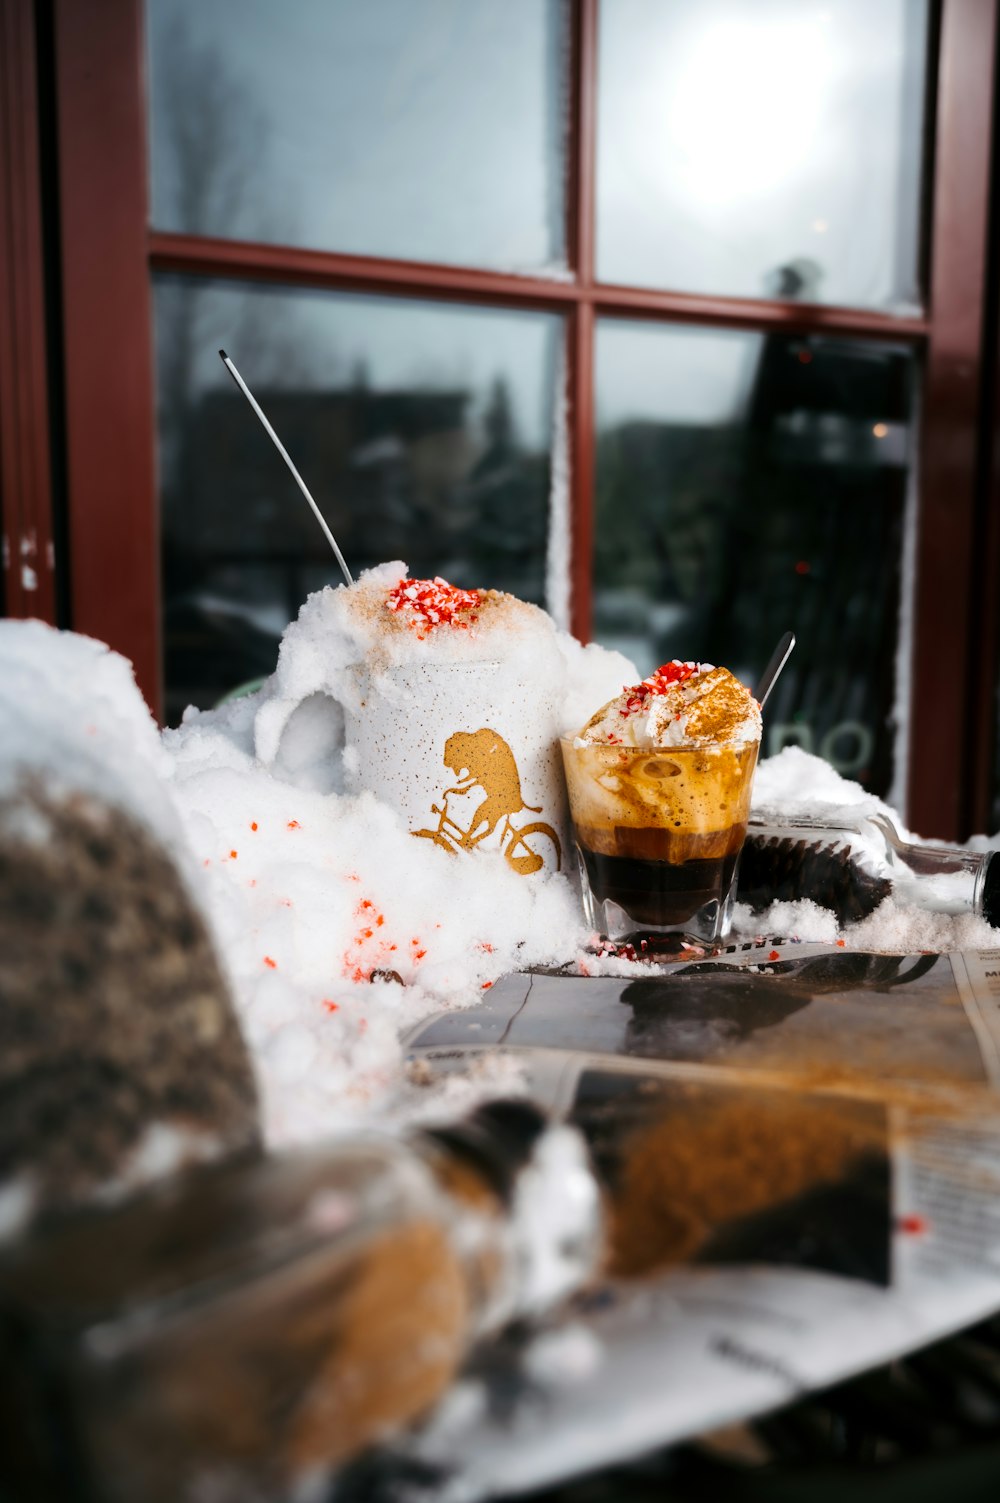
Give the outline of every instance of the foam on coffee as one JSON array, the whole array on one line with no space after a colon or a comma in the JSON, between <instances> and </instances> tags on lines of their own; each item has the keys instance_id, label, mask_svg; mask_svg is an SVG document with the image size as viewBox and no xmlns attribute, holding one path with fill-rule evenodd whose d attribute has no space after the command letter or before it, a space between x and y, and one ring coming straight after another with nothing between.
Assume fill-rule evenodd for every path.
<instances>
[{"instance_id":1,"label":"foam on coffee","mask_svg":"<svg viewBox=\"0 0 1000 1503\"><path fill-rule=\"evenodd\" d=\"M596 743L578 745L574 750L575 773L571 785L573 818L579 840L590 849L612 855L619 854L675 862L721 856L742 846L749 810L752 768L756 759L757 742L743 746L684 750L672 756L665 751Z\"/></svg>"}]
</instances>

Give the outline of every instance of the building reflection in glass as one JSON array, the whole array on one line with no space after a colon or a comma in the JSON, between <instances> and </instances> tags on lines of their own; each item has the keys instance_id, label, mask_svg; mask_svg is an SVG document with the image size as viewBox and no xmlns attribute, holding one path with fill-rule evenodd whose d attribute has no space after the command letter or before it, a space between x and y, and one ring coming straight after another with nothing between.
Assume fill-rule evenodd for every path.
<instances>
[{"instance_id":1,"label":"building reflection in glass","mask_svg":"<svg viewBox=\"0 0 1000 1503\"><path fill-rule=\"evenodd\" d=\"M881 794L891 785L904 523L912 462L916 374L913 355L904 348L824 336L795 337L607 322L599 329L597 369L597 518L595 636L633 655L643 672L673 656L725 664L753 683L783 630L794 629L799 644L769 703L765 754L793 741L825 756L845 773Z\"/></svg>"}]
</instances>

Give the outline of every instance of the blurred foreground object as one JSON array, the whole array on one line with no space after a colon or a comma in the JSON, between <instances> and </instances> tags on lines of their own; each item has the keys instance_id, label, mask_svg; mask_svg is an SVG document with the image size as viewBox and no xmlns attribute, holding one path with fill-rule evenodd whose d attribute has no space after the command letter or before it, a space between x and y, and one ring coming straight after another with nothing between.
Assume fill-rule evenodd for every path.
<instances>
[{"instance_id":1,"label":"blurred foreground object","mask_svg":"<svg viewBox=\"0 0 1000 1503\"><path fill-rule=\"evenodd\" d=\"M197 876L169 795L158 733L125 661L97 642L30 622L0 622L0 1242L90 1201L110 1202L183 1165L258 1146L258 1110L253 1071L197 894Z\"/></svg>"},{"instance_id":2,"label":"blurred foreground object","mask_svg":"<svg viewBox=\"0 0 1000 1503\"><path fill-rule=\"evenodd\" d=\"M523 1102L495 1102L461 1123L400 1140L370 1136L290 1154L203 1169L108 1212L83 1215L20 1245L0 1261L0 1490L22 1499L86 1499L90 1503L165 1503L210 1498L217 1503L304 1496L343 1460L426 1411L451 1382L472 1342L514 1317L539 1314L591 1275L598 1256L600 1205L581 1139L569 1127L548 1128L540 1112Z\"/></svg>"}]
</instances>

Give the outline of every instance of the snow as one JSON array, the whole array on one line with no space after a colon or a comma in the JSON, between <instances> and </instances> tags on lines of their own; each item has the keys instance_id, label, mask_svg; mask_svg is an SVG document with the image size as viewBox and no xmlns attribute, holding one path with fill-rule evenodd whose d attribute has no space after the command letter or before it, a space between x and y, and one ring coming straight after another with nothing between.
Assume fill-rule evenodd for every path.
<instances>
[{"instance_id":1,"label":"snow","mask_svg":"<svg viewBox=\"0 0 1000 1503\"><path fill-rule=\"evenodd\" d=\"M755 915L745 905L737 904L734 916L734 926L739 933L752 934L764 931L775 937L793 937L807 943L834 944L840 936L836 915L831 911L806 898L795 902L785 901L772 903L764 915Z\"/></svg>"},{"instance_id":2,"label":"snow","mask_svg":"<svg viewBox=\"0 0 1000 1503\"><path fill-rule=\"evenodd\" d=\"M853 950L907 953L996 948L1000 939L1000 932L975 915L967 914L956 916L932 913L924 909L896 903L887 898L874 913L844 931L845 947Z\"/></svg>"},{"instance_id":3,"label":"snow","mask_svg":"<svg viewBox=\"0 0 1000 1503\"><path fill-rule=\"evenodd\" d=\"M155 722L136 685L131 664L102 643L79 634L59 633L38 620L0 620L0 815L7 838L45 842L50 834L42 812L16 801L25 777L38 778L56 800L83 793L136 817L171 853L183 878L198 897L199 885L177 807L168 789L172 765Z\"/></svg>"},{"instance_id":4,"label":"snow","mask_svg":"<svg viewBox=\"0 0 1000 1503\"><path fill-rule=\"evenodd\" d=\"M131 664L103 644L80 634L58 633L39 621L0 621L0 798L15 794L26 769L38 774L55 796L84 791L136 815L176 850L177 817L164 787L171 766L153 720L135 684ZM37 838L45 839L45 829L36 829Z\"/></svg>"},{"instance_id":5,"label":"snow","mask_svg":"<svg viewBox=\"0 0 1000 1503\"><path fill-rule=\"evenodd\" d=\"M516 967L582 961L591 972L630 966L626 960L584 958L588 942L573 881L563 872L542 871L529 878L511 869L499 853L452 854L413 836L398 812L370 790L344 791L358 776L342 766L343 715L333 697L350 693L349 668L381 652L386 671L414 651L402 629L386 648L340 587L311 596L284 638L277 672L258 693L209 713L188 712L179 728L159 733L139 693L129 664L102 644L34 622L0 622L0 795L14 793L25 775L39 776L56 795L88 790L146 823L174 855L210 921L258 1072L267 1140L275 1146L305 1141L367 1120L427 1115L431 1106L460 1108L479 1094L522 1088L512 1063L484 1058L475 1080L455 1078L429 1092L408 1081L399 1034L433 1009L474 1006L497 977ZM488 646L536 678L557 675L562 729L573 730L638 674L627 659L594 646L582 648L534 607L518 607L500 623ZM741 929L878 950L905 951L996 946L1000 933L976 918L930 913L887 900L871 917L838 936L831 913L809 902L777 905L761 916L737 910ZM817 758L791 746L759 766L754 811L791 817L886 807ZM484 646L455 631L442 650L454 660L473 661ZM403 565L389 565L362 578L360 591L384 590L403 575ZM47 838L40 821L30 838Z\"/></svg>"},{"instance_id":6,"label":"snow","mask_svg":"<svg viewBox=\"0 0 1000 1503\"><path fill-rule=\"evenodd\" d=\"M760 762L757 769L752 800L753 817L777 823L793 823L797 818L806 817L814 821L835 820L837 811L849 808L852 814L891 813L902 833L902 827L890 807L857 784L844 778L828 763L796 746L787 746L775 755Z\"/></svg>"},{"instance_id":7,"label":"snow","mask_svg":"<svg viewBox=\"0 0 1000 1503\"><path fill-rule=\"evenodd\" d=\"M320 793L275 779L251 757L234 766L233 745L205 716L166 740L178 751L172 784L196 856L204 865L211 913L231 973L241 1017L260 1071L267 1135L274 1144L301 1141L344 1125L386 1101L400 1084L402 1061L396 1033L439 1005L471 1005L500 973L516 964L554 961L565 943L582 943L581 924L570 883L560 875L526 883L498 855L462 860L412 837L399 816L369 793L354 796ZM394 971L402 982L376 977Z\"/></svg>"},{"instance_id":8,"label":"snow","mask_svg":"<svg viewBox=\"0 0 1000 1503\"><path fill-rule=\"evenodd\" d=\"M568 364L564 352L560 358L553 415L551 474L550 484L545 596L549 611L558 627L565 631L569 630L571 598L570 556L571 546L569 429L569 377Z\"/></svg>"}]
</instances>

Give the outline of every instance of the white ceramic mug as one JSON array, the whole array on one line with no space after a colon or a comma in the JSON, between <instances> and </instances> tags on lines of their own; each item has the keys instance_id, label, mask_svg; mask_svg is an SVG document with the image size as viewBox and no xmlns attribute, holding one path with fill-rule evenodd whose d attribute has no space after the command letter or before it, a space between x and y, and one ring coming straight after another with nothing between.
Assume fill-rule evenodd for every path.
<instances>
[{"instance_id":1,"label":"white ceramic mug","mask_svg":"<svg viewBox=\"0 0 1000 1503\"><path fill-rule=\"evenodd\" d=\"M541 695L537 684L511 683L511 665L495 660L400 665L378 672L356 669L357 703L345 705L345 784L350 791L368 790L399 812L411 834L455 853L500 852L514 871L524 875L561 869L566 849L566 804L558 741L561 685Z\"/></svg>"}]
</instances>

